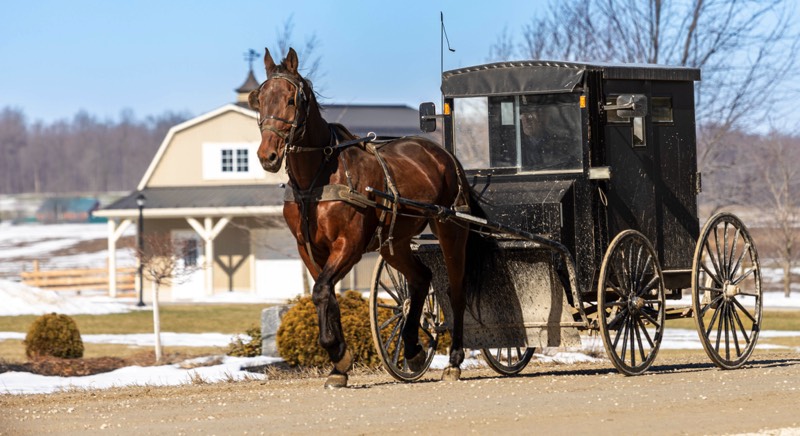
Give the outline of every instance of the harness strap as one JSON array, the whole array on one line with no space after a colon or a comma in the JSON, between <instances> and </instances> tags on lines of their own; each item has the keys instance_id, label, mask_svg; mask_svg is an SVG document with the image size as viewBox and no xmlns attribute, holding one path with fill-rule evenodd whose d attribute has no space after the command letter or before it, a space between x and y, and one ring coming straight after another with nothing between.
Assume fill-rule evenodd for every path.
<instances>
[{"instance_id":1,"label":"harness strap","mask_svg":"<svg viewBox=\"0 0 800 436\"><path fill-rule=\"evenodd\" d=\"M360 208L376 208L380 205L366 196L354 190L347 186L338 184L332 184L316 188L309 192L301 192L290 189L285 190L284 195L284 202L301 202L305 201L312 202L343 201Z\"/></svg>"},{"instance_id":2,"label":"harness strap","mask_svg":"<svg viewBox=\"0 0 800 436\"><path fill-rule=\"evenodd\" d=\"M390 175L388 167L383 159L378 152L380 145L376 145L371 143L367 144L367 150L375 156L385 175L385 181L390 192L397 198L399 198L399 193ZM393 243L393 233L398 213L398 202L391 202L391 218L388 232L388 236L385 242L388 246L390 255L394 256ZM376 234L379 242L379 246L381 246L385 243L381 241L382 233L382 227L379 226ZM385 217L385 212L383 212L379 218L382 223Z\"/></svg>"}]
</instances>

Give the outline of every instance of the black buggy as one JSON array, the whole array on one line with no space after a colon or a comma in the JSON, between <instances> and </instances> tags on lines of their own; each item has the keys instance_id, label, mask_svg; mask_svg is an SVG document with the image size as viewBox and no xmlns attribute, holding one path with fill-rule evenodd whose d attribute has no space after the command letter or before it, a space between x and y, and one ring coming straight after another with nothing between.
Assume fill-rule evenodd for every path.
<instances>
[{"instance_id":1,"label":"black buggy","mask_svg":"<svg viewBox=\"0 0 800 436\"><path fill-rule=\"evenodd\" d=\"M481 218L375 192L386 199L419 208L446 219L461 220L498 239L498 250L486 257L479 299L470 303L464 322L464 346L481 350L489 365L501 374L516 374L525 367L537 347L580 347L580 330L598 330L612 364L622 373L635 376L650 368L662 341L665 319L693 316L704 349L715 365L729 370L743 365L755 348L762 319L761 274L756 248L746 226L734 215L720 212L699 228L696 197L702 186L696 163L694 81L700 80L700 70L659 66L525 61L482 65L445 72L442 77L443 114L436 115L432 102L420 106L422 130L432 131L441 117L445 147L459 157L488 217ZM436 240L422 234L415 249L418 256L434 271L434 278L421 321L422 341L428 352L425 368L414 372L406 366L400 334L408 308L405 278L381 260L376 264L370 301L373 339L388 372L399 380L416 380L427 370L451 314L444 265ZM693 294L690 307L666 307L666 300L680 299L684 290Z\"/></svg>"}]
</instances>

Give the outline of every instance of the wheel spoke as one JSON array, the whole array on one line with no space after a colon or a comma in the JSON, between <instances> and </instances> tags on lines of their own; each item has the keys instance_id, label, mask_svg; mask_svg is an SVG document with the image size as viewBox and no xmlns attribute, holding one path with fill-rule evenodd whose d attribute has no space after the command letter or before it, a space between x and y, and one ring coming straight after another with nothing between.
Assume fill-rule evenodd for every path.
<instances>
[{"instance_id":1,"label":"wheel spoke","mask_svg":"<svg viewBox=\"0 0 800 436\"><path fill-rule=\"evenodd\" d=\"M722 334L722 325L723 323L722 316L720 316L718 322L716 344L715 350L717 351L717 354L719 354L719 350L720 342ZM721 311L724 306L725 302L723 301L721 306L722 307L715 311L714 316L716 317Z\"/></svg>"},{"instance_id":2,"label":"wheel spoke","mask_svg":"<svg viewBox=\"0 0 800 436\"><path fill-rule=\"evenodd\" d=\"M401 300L394 290L382 281L379 284L384 291L391 296L393 300L399 304Z\"/></svg>"},{"instance_id":3,"label":"wheel spoke","mask_svg":"<svg viewBox=\"0 0 800 436\"><path fill-rule=\"evenodd\" d=\"M637 296L641 297L657 287L660 283L660 278L659 276L654 274L650 281L638 292L637 291Z\"/></svg>"},{"instance_id":4,"label":"wheel spoke","mask_svg":"<svg viewBox=\"0 0 800 436\"><path fill-rule=\"evenodd\" d=\"M613 329L617 327L615 326L626 318L629 312L628 313L627 305L625 305L614 318L607 323L609 329Z\"/></svg>"},{"instance_id":5,"label":"wheel spoke","mask_svg":"<svg viewBox=\"0 0 800 436\"><path fill-rule=\"evenodd\" d=\"M708 328L706 331L706 337L709 337L712 329L713 329L714 323L719 313L719 309L715 310L709 323ZM712 307L712 304L710 304L704 308L706 310ZM722 297L720 295L719 299L721 300Z\"/></svg>"},{"instance_id":6,"label":"wheel spoke","mask_svg":"<svg viewBox=\"0 0 800 436\"><path fill-rule=\"evenodd\" d=\"M391 268L387 263L385 270L391 281L396 292L396 301L400 303L407 298L405 285L404 280L402 282L397 276L396 271Z\"/></svg>"},{"instance_id":7,"label":"wheel spoke","mask_svg":"<svg viewBox=\"0 0 800 436\"><path fill-rule=\"evenodd\" d=\"M402 346L402 334L397 334L396 337L395 347L393 359L395 366L400 366L398 365L400 358L400 353ZM404 324L404 322L402 322L397 324L400 326ZM402 328L399 330L402 331Z\"/></svg>"},{"instance_id":8,"label":"wheel spoke","mask_svg":"<svg viewBox=\"0 0 800 436\"><path fill-rule=\"evenodd\" d=\"M723 294L720 294L712 300L705 306L701 309L701 316L705 316L706 312L710 309L711 309L714 304L718 304L723 298ZM713 317L712 320L713 322Z\"/></svg>"},{"instance_id":9,"label":"wheel spoke","mask_svg":"<svg viewBox=\"0 0 800 436\"><path fill-rule=\"evenodd\" d=\"M645 337L651 349L655 348L655 344L652 339L644 323L641 319L637 319L637 321L641 329L641 330Z\"/></svg>"},{"instance_id":10,"label":"wheel spoke","mask_svg":"<svg viewBox=\"0 0 800 436\"><path fill-rule=\"evenodd\" d=\"M402 313L397 313L393 315L383 323L381 324L380 329L381 330L385 329L389 324L397 320L397 319L402 317Z\"/></svg>"},{"instance_id":11,"label":"wheel spoke","mask_svg":"<svg viewBox=\"0 0 800 436\"><path fill-rule=\"evenodd\" d=\"M390 349L390 345L396 336L398 331L399 330L402 323L398 322L394 327L391 332L388 339L384 342L384 344L383 348L388 351Z\"/></svg>"},{"instance_id":12,"label":"wheel spoke","mask_svg":"<svg viewBox=\"0 0 800 436\"><path fill-rule=\"evenodd\" d=\"M714 277L718 277L719 278L718 282L721 284L721 280L724 280L724 278L720 272L720 268L718 264L718 259L711 250L708 240L705 241L705 249L713 267L716 273L711 275ZM715 234L716 236L716 231Z\"/></svg>"},{"instance_id":13,"label":"wheel spoke","mask_svg":"<svg viewBox=\"0 0 800 436\"><path fill-rule=\"evenodd\" d=\"M734 309L732 312L735 319L742 335L747 345L751 342L747 331L742 322L737 310ZM736 300L734 300L735 306L741 308L741 307ZM747 311L743 311L748 315Z\"/></svg>"},{"instance_id":14,"label":"wheel spoke","mask_svg":"<svg viewBox=\"0 0 800 436\"><path fill-rule=\"evenodd\" d=\"M743 263L741 263L744 258L750 251L750 245L749 243L745 243L742 252L738 258L735 264L732 268L731 275L733 276L742 264Z\"/></svg>"},{"instance_id":15,"label":"wheel spoke","mask_svg":"<svg viewBox=\"0 0 800 436\"><path fill-rule=\"evenodd\" d=\"M737 357L741 355L741 352L738 341L738 337L734 320L735 309L732 305L728 305L728 324L731 331L732 336L735 347Z\"/></svg>"},{"instance_id":16,"label":"wheel spoke","mask_svg":"<svg viewBox=\"0 0 800 436\"><path fill-rule=\"evenodd\" d=\"M744 306L742 306L740 302L736 299L732 299L732 300L737 307L750 319L753 324L757 324L758 322L757 321Z\"/></svg>"},{"instance_id":17,"label":"wheel spoke","mask_svg":"<svg viewBox=\"0 0 800 436\"><path fill-rule=\"evenodd\" d=\"M377 306L381 308L388 309L394 312L402 312L402 309L400 305L392 305L384 303L377 303Z\"/></svg>"},{"instance_id":18,"label":"wheel spoke","mask_svg":"<svg viewBox=\"0 0 800 436\"><path fill-rule=\"evenodd\" d=\"M650 316L646 311L640 311L640 314L645 318L658 329L662 328L661 327L661 324L655 319Z\"/></svg>"},{"instance_id":19,"label":"wheel spoke","mask_svg":"<svg viewBox=\"0 0 800 436\"><path fill-rule=\"evenodd\" d=\"M719 277L718 274L716 274L709 269L704 263L701 263L699 267L705 271L707 276L710 278L720 286L722 286L722 281Z\"/></svg>"},{"instance_id":20,"label":"wheel spoke","mask_svg":"<svg viewBox=\"0 0 800 436\"><path fill-rule=\"evenodd\" d=\"M640 359L641 363L645 363L646 359L644 352L644 347L641 339L641 335L638 324L640 323L639 318L633 317L633 326L639 351Z\"/></svg>"},{"instance_id":21,"label":"wheel spoke","mask_svg":"<svg viewBox=\"0 0 800 436\"><path fill-rule=\"evenodd\" d=\"M726 274L726 278L730 278L729 269L730 265L729 265L727 257L728 241L728 228L729 224L727 221L724 223L723 236L723 246L721 247L722 255L722 259L721 268Z\"/></svg>"},{"instance_id":22,"label":"wheel spoke","mask_svg":"<svg viewBox=\"0 0 800 436\"><path fill-rule=\"evenodd\" d=\"M726 301L723 307L724 332L725 334L725 345L726 359L730 360L730 348L729 325L729 318L728 316L729 306Z\"/></svg>"},{"instance_id":23,"label":"wheel spoke","mask_svg":"<svg viewBox=\"0 0 800 436\"><path fill-rule=\"evenodd\" d=\"M622 344L621 356L622 356L624 361L626 354L629 330L629 318L631 317L626 317L625 320L623 327L624 333Z\"/></svg>"},{"instance_id":24,"label":"wheel spoke","mask_svg":"<svg viewBox=\"0 0 800 436\"><path fill-rule=\"evenodd\" d=\"M734 279L731 283L734 285L738 285L740 283L755 272L755 268L751 268L745 273L741 276L735 280Z\"/></svg>"},{"instance_id":25,"label":"wheel spoke","mask_svg":"<svg viewBox=\"0 0 800 436\"><path fill-rule=\"evenodd\" d=\"M729 262L732 260L736 252L740 231L737 227L735 230L734 237L730 252L728 258ZM733 276L735 272L734 261L729 263L730 268L728 272L730 278Z\"/></svg>"}]
</instances>

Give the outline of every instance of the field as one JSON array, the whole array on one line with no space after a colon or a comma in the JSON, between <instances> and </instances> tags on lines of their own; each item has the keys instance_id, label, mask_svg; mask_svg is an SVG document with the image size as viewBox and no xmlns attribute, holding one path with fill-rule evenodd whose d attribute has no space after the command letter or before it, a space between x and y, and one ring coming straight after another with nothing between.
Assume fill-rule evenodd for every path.
<instances>
[{"instance_id":1,"label":"field","mask_svg":"<svg viewBox=\"0 0 800 436\"><path fill-rule=\"evenodd\" d=\"M233 335L243 333L249 328L260 323L260 312L267 305L261 304L242 304L188 305L168 304L161 307L161 323L163 332L190 333L200 333L213 332ZM133 312L102 315L72 315L82 334L129 334L153 332L152 310L143 310ZM85 343L85 358L114 357L126 358L150 351L152 347L124 345ZM25 361L24 346L21 340L2 340L0 344L0 355L5 362L20 363ZM0 316L0 331L25 333L36 317L32 315L21 315L17 316ZM225 349L218 347L170 347L165 351L187 357L199 355L224 353Z\"/></svg>"}]
</instances>

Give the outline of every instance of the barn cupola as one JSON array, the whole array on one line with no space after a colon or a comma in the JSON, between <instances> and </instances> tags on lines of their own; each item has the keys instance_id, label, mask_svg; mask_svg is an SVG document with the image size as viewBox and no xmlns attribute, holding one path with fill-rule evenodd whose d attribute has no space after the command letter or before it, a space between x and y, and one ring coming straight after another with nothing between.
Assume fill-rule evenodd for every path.
<instances>
[{"instance_id":1,"label":"barn cupola","mask_svg":"<svg viewBox=\"0 0 800 436\"><path fill-rule=\"evenodd\" d=\"M255 77L253 70L253 60L258 57L258 53L251 49L245 55L245 60L247 60L249 64L249 71L246 79L242 85L235 90L237 94L237 104L241 106L248 107L248 96L251 91L255 90L259 87L259 83Z\"/></svg>"}]
</instances>

